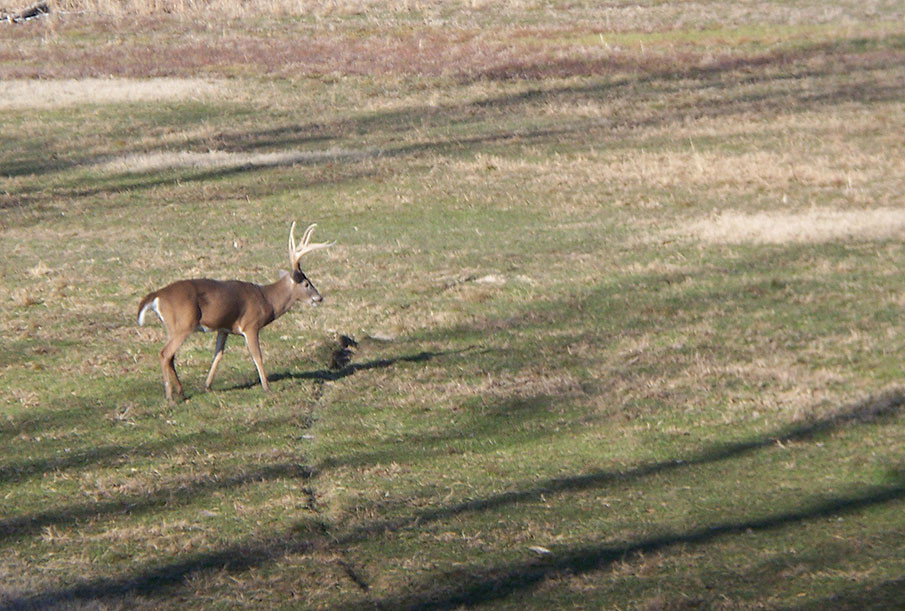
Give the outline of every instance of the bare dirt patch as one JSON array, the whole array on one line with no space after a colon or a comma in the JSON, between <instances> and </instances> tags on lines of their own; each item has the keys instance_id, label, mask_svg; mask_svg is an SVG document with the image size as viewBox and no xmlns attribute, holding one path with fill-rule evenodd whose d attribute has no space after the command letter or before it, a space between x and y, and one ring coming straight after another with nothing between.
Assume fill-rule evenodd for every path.
<instances>
[{"instance_id":1,"label":"bare dirt patch","mask_svg":"<svg viewBox=\"0 0 905 611\"><path fill-rule=\"evenodd\" d=\"M142 79L122 78L112 79L86 78L84 79L34 80L18 79L0 82L0 109L9 110L57 108L83 104L108 104L203 99L219 94L223 89L220 83L212 80L189 78L162 78Z\"/></svg>"},{"instance_id":2,"label":"bare dirt patch","mask_svg":"<svg viewBox=\"0 0 905 611\"><path fill-rule=\"evenodd\" d=\"M816 208L804 211L787 213L777 212L745 213L726 210L711 218L694 221L679 229L676 233L693 236L705 242L736 244L747 243L762 244L817 243L846 240L881 240L905 237L905 210L892 208L880 208L868 210L840 210Z\"/></svg>"}]
</instances>

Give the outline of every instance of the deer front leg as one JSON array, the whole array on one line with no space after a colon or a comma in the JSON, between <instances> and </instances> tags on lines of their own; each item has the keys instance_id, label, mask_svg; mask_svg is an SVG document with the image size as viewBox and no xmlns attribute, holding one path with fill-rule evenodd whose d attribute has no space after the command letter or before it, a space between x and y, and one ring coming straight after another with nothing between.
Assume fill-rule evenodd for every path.
<instances>
[{"instance_id":1,"label":"deer front leg","mask_svg":"<svg viewBox=\"0 0 905 611\"><path fill-rule=\"evenodd\" d=\"M270 390L266 374L263 367L263 362L262 353L259 344L258 331L247 331L242 334L245 338L247 346L257 369L262 386L265 392Z\"/></svg>"},{"instance_id":2,"label":"deer front leg","mask_svg":"<svg viewBox=\"0 0 905 611\"><path fill-rule=\"evenodd\" d=\"M228 332L220 330L218 333L216 342L215 353L211 367L205 383L205 391L210 391L213 379L217 368L223 356L225 350L225 346L228 338Z\"/></svg>"}]
</instances>

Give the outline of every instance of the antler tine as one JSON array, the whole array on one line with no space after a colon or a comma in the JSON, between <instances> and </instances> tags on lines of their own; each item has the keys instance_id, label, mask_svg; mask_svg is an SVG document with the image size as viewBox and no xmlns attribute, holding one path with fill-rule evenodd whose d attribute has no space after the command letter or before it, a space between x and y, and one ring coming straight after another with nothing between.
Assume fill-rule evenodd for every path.
<instances>
[{"instance_id":1,"label":"antler tine","mask_svg":"<svg viewBox=\"0 0 905 611\"><path fill-rule=\"evenodd\" d=\"M317 226L316 223L310 225L306 230L302 237L301 244L302 248L307 247L309 243L314 230Z\"/></svg>"},{"instance_id":2,"label":"antler tine","mask_svg":"<svg viewBox=\"0 0 905 611\"><path fill-rule=\"evenodd\" d=\"M310 244L311 237L317 224L312 224L308 227L297 245L294 242L294 235L293 231L295 226L295 222L293 222L290 232L290 258L294 266L302 256L307 253L332 246L336 242Z\"/></svg>"},{"instance_id":3,"label":"antler tine","mask_svg":"<svg viewBox=\"0 0 905 611\"><path fill-rule=\"evenodd\" d=\"M295 256L295 249L294 230L296 223L294 220L291 225L289 239L289 255L291 263L294 265L296 261Z\"/></svg>"}]
</instances>

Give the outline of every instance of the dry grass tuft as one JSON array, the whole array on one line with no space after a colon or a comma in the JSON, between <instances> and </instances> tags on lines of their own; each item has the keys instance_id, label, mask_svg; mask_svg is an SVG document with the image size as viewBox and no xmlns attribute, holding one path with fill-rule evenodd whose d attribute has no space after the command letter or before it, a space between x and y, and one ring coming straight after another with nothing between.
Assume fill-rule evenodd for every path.
<instances>
[{"instance_id":1,"label":"dry grass tuft","mask_svg":"<svg viewBox=\"0 0 905 611\"><path fill-rule=\"evenodd\" d=\"M141 79L126 78L108 79L87 78L83 79L37 80L17 79L0 81L0 110L13 110L59 108L84 104L98 104L154 102L173 100L204 99L221 93L224 87L216 81L193 78L163 78Z\"/></svg>"},{"instance_id":2,"label":"dry grass tuft","mask_svg":"<svg viewBox=\"0 0 905 611\"><path fill-rule=\"evenodd\" d=\"M725 211L712 218L694 221L679 229L676 233L693 236L705 242L735 244L747 243L762 244L819 243L844 240L873 240L902 239L905 235L905 209L883 208L868 210L839 210L816 208L797 213L768 212L748 213Z\"/></svg>"},{"instance_id":3,"label":"dry grass tuft","mask_svg":"<svg viewBox=\"0 0 905 611\"><path fill-rule=\"evenodd\" d=\"M157 14L186 14L215 13L219 16L233 18L264 14L271 15L312 15L320 17L331 15L360 15L374 10L398 12L429 10L439 10L444 3L413 0L392 0L388 2L373 0L332 0L328 3L321 0L246 0L242 2L232 2L220 0L62 0L56 4L65 9L111 15L134 14L140 15ZM479 0L452 3L462 6L485 4Z\"/></svg>"},{"instance_id":4,"label":"dry grass tuft","mask_svg":"<svg viewBox=\"0 0 905 611\"><path fill-rule=\"evenodd\" d=\"M36 265L32 267L27 270L27 274L32 278L40 278L46 276L52 272L52 268L42 261L39 261Z\"/></svg>"},{"instance_id":5,"label":"dry grass tuft","mask_svg":"<svg viewBox=\"0 0 905 611\"><path fill-rule=\"evenodd\" d=\"M293 150L265 153L238 153L222 151L195 152L189 151L162 152L135 154L108 159L98 163L94 168L106 172L149 172L180 168L208 169L217 168L260 168L299 165L321 162L357 161L376 154L366 151L356 151L337 149L324 151L311 151Z\"/></svg>"},{"instance_id":6,"label":"dry grass tuft","mask_svg":"<svg viewBox=\"0 0 905 611\"><path fill-rule=\"evenodd\" d=\"M18 307L28 307L41 304L43 300L38 296L29 288L20 288L12 292L12 303Z\"/></svg>"}]
</instances>

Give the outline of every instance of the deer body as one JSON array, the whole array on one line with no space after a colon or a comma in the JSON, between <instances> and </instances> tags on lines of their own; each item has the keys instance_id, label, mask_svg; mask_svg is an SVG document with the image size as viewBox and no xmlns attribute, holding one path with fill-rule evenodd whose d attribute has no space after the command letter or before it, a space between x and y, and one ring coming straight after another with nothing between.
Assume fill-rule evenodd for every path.
<instances>
[{"instance_id":1,"label":"deer body","mask_svg":"<svg viewBox=\"0 0 905 611\"><path fill-rule=\"evenodd\" d=\"M290 231L290 244L289 248L292 271L282 273L279 280L267 286L240 281L220 281L202 278L177 281L147 295L141 300L138 310L138 324L142 325L149 310L155 312L166 328L168 340L159 354L167 400L173 402L174 392L182 398L183 390L174 366L175 354L184 341L195 331L218 332L213 361L205 383L205 390L210 390L214 375L224 352L229 333L243 336L256 367L263 389L268 392L269 385L265 371L259 341L260 330L287 312L298 300L307 299L313 306L322 302L322 297L300 268L299 259L305 252L327 247L332 244L309 244L314 225L308 228L299 246L294 245L294 222Z\"/></svg>"}]
</instances>

